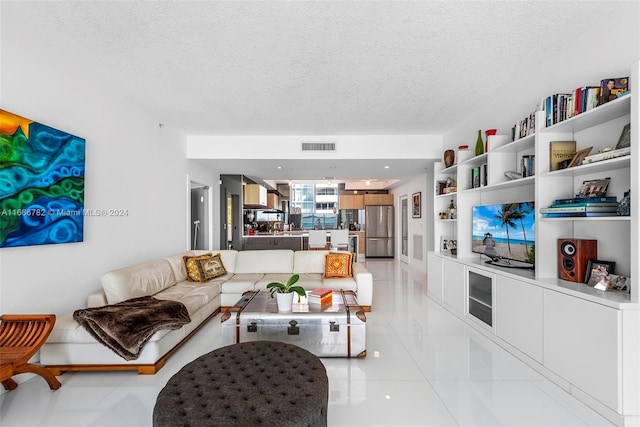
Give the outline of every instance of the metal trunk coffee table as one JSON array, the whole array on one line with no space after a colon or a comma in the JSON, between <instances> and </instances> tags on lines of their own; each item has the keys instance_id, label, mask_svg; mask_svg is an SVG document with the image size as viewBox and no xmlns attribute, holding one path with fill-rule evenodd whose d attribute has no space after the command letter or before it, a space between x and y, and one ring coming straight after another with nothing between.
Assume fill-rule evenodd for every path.
<instances>
[{"instance_id":1,"label":"metal trunk coffee table","mask_svg":"<svg viewBox=\"0 0 640 427\"><path fill-rule=\"evenodd\" d=\"M299 304L296 297L291 312L278 312L276 300L265 291L258 291L245 293L242 299L221 316L223 345L263 340L284 342L297 345L320 357L366 357L366 318L364 310L358 304L354 293L350 291L334 291L332 302L324 305L308 304L304 297Z\"/></svg>"}]
</instances>

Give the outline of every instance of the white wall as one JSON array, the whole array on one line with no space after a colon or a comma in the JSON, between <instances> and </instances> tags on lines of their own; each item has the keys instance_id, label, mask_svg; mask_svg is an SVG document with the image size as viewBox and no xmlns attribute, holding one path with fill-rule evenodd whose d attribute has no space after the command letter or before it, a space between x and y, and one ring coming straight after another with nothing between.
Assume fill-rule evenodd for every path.
<instances>
[{"instance_id":1,"label":"white wall","mask_svg":"<svg viewBox=\"0 0 640 427\"><path fill-rule=\"evenodd\" d=\"M421 271L426 271L427 261L427 250L433 250L429 248L429 241L432 240L432 228L428 225L433 222L433 207L431 203L433 198L431 187L427 186L428 178L426 172L390 190L394 196L396 229L395 227L396 243L395 253L398 260L401 252L401 212L400 197L407 196L410 210L409 217L408 238L409 236L408 249L408 264L413 267ZM421 192L422 206L422 214L421 218L413 218L411 213L412 201L412 195L417 192ZM414 247L416 235L422 239L421 252L422 259L417 259Z\"/></svg>"},{"instance_id":2,"label":"white wall","mask_svg":"<svg viewBox=\"0 0 640 427\"><path fill-rule=\"evenodd\" d=\"M87 294L101 288L100 277L106 271L182 251L188 247L186 194L188 174L185 137L167 126L160 127L158 119L128 100L115 95L114 89L102 85L94 76L76 67L73 58L65 58L30 42L28 33L6 19L2 20L0 103L3 109L86 139L85 209L126 209L129 215L122 217L85 217L84 242L80 243L9 248L0 249L0 313L48 312L62 314L85 306Z\"/></svg>"}]
</instances>

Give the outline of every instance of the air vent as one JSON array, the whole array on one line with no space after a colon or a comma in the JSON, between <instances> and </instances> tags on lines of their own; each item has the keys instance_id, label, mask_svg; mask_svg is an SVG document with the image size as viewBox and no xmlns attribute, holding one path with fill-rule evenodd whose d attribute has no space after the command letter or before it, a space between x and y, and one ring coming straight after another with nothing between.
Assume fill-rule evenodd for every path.
<instances>
[{"instance_id":1,"label":"air vent","mask_svg":"<svg viewBox=\"0 0 640 427\"><path fill-rule=\"evenodd\" d=\"M302 151L336 151L336 142L302 142L301 145Z\"/></svg>"}]
</instances>

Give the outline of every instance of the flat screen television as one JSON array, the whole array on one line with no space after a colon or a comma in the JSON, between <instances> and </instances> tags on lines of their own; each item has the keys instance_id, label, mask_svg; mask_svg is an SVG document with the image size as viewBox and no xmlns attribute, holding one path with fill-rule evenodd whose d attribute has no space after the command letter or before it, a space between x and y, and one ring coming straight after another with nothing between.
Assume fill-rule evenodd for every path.
<instances>
[{"instance_id":1,"label":"flat screen television","mask_svg":"<svg viewBox=\"0 0 640 427\"><path fill-rule=\"evenodd\" d=\"M535 260L535 206L533 201L473 206L472 223L472 252L482 254L490 258L487 263L499 266L515 268L534 268Z\"/></svg>"}]
</instances>

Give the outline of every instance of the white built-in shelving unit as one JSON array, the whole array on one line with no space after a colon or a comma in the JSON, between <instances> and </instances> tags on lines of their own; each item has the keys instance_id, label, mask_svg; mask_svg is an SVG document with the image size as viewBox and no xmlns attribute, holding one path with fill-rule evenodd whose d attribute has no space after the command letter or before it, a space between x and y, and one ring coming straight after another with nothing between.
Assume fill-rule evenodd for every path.
<instances>
[{"instance_id":1,"label":"white built-in shelving unit","mask_svg":"<svg viewBox=\"0 0 640 427\"><path fill-rule=\"evenodd\" d=\"M510 136L498 135L488 137L486 153L445 168L436 163L434 178L436 182L452 177L457 183L457 192L441 195L434 191L434 250L428 254L428 294L432 298L612 421L620 425L640 422L640 299L638 243L640 239L638 208L634 201L640 187L638 160L640 113L638 106L640 62L632 66L630 94L546 128L544 113L537 112L534 134L512 141ZM521 201L535 201L535 268L531 270L507 269L486 264L481 256L472 252L472 206ZM598 243L598 260L616 261L615 274L631 277L631 292L603 292L582 284L559 279L558 239L596 239ZM622 199L624 192L632 190L631 216L572 218L542 218L538 209L551 205L556 199L575 197L583 181L611 177L607 195ZM549 172L549 142L575 140L579 150L592 146L592 153L615 145L626 123L631 123L631 155ZM482 300L485 321L470 313L469 300L473 301L473 283L479 274L491 282L491 304ZM504 172L519 171L522 155L535 155L535 176L510 180ZM471 188L472 169L483 164L487 165L486 186ZM439 251L442 236L457 239L457 255L453 256ZM439 213L445 211L451 200L457 205L456 220L440 220ZM487 311L491 317L486 321Z\"/></svg>"}]
</instances>

